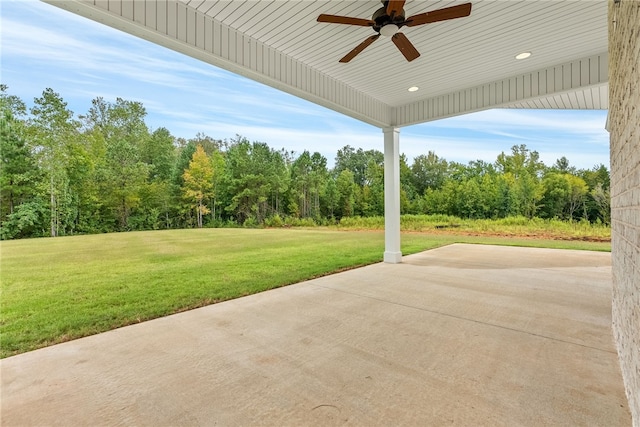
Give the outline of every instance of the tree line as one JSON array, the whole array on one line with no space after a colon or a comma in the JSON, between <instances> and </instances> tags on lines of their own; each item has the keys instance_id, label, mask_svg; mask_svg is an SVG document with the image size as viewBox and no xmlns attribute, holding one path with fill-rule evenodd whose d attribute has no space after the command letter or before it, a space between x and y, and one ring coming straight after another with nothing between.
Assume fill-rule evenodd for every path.
<instances>
[{"instance_id":1,"label":"tree line","mask_svg":"<svg viewBox=\"0 0 640 427\"><path fill-rule=\"evenodd\" d=\"M151 129L145 124L146 110L141 103L119 99L112 103L96 97L86 114L75 116L59 94L48 88L29 107L19 97L9 94L6 85L0 85L0 218L2 239L191 227L336 224L343 217L384 215L383 153L377 150L364 150L346 145L336 153L334 168L328 168L327 158L317 152L276 150L263 142L251 142L241 136L222 141L200 133L191 139L176 138L165 128ZM590 169L575 169L564 156L549 167L539 160L539 154L523 145L517 145L499 155L494 163L473 160L467 164L449 162L430 151L410 161L403 154L400 160L401 212L415 214L446 214L466 218L501 218L511 216L554 218L610 223L609 172L603 164Z\"/></svg>"}]
</instances>

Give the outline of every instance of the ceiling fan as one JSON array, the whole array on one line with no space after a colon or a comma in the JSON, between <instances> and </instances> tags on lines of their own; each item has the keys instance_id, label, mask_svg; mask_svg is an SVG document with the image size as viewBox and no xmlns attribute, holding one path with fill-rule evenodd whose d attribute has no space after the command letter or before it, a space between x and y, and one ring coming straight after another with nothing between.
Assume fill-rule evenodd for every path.
<instances>
[{"instance_id":1,"label":"ceiling fan","mask_svg":"<svg viewBox=\"0 0 640 427\"><path fill-rule=\"evenodd\" d=\"M405 18L404 5L406 0L381 0L383 6L374 13L371 19L322 14L317 18L318 22L343 24L367 27L372 27L377 34L370 36L342 58L339 62L346 63L350 61L381 36L391 37L392 41L407 60L412 61L421 55L404 34L398 31L404 26L410 27L469 16L471 12L471 2L415 15Z\"/></svg>"}]
</instances>

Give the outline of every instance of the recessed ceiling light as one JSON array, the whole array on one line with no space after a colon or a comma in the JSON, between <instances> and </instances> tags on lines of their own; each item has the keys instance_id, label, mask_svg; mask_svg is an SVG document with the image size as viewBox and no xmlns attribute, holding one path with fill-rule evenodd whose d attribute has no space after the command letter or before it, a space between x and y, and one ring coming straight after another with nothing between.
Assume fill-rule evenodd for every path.
<instances>
[{"instance_id":1,"label":"recessed ceiling light","mask_svg":"<svg viewBox=\"0 0 640 427\"><path fill-rule=\"evenodd\" d=\"M408 90L410 92L414 92L419 90L419 87L415 86L411 86L413 87L409 87Z\"/></svg>"},{"instance_id":2,"label":"recessed ceiling light","mask_svg":"<svg viewBox=\"0 0 640 427\"><path fill-rule=\"evenodd\" d=\"M531 52L523 52L519 54L514 57L518 60L520 60L525 59L530 57L531 56Z\"/></svg>"}]
</instances>

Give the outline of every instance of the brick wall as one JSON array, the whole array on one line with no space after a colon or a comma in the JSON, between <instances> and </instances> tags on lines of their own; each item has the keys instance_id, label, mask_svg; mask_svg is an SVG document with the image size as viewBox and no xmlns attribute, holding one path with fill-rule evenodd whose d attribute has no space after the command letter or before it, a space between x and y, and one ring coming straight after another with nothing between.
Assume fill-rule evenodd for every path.
<instances>
[{"instance_id":1,"label":"brick wall","mask_svg":"<svg viewBox=\"0 0 640 427\"><path fill-rule=\"evenodd\" d=\"M610 93L609 120L611 163L613 292L613 306L612 311L613 331L634 426L640 427L640 0L622 0L618 3L609 0L609 89Z\"/></svg>"}]
</instances>

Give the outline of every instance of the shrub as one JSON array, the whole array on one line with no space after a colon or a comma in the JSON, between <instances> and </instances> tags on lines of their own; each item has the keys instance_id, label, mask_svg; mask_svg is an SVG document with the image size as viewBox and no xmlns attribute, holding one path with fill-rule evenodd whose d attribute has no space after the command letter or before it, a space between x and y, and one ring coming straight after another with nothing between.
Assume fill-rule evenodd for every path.
<instances>
[{"instance_id":1,"label":"shrub","mask_svg":"<svg viewBox=\"0 0 640 427\"><path fill-rule=\"evenodd\" d=\"M250 217L243 223L243 227L246 228L261 228L262 226L255 218L251 217Z\"/></svg>"},{"instance_id":2,"label":"shrub","mask_svg":"<svg viewBox=\"0 0 640 427\"><path fill-rule=\"evenodd\" d=\"M284 223L284 222L280 216L280 215L277 214L269 218L265 219L264 224L266 227L277 228L283 227Z\"/></svg>"},{"instance_id":3,"label":"shrub","mask_svg":"<svg viewBox=\"0 0 640 427\"><path fill-rule=\"evenodd\" d=\"M317 227L317 225L313 218L298 218L289 216L285 218L285 226L294 227Z\"/></svg>"}]
</instances>

